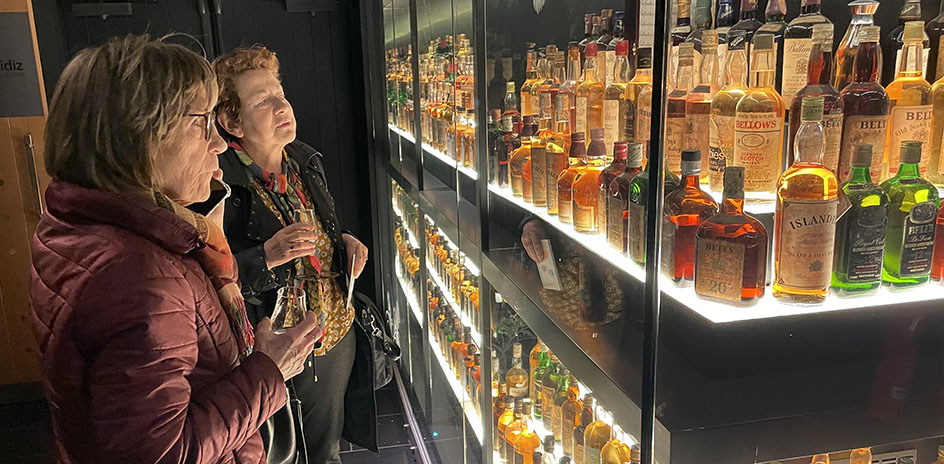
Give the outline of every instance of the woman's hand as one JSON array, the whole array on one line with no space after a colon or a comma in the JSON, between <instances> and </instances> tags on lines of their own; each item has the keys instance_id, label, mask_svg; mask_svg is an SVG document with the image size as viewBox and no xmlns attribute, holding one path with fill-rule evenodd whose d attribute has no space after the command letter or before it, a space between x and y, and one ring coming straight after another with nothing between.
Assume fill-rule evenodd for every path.
<instances>
[{"instance_id":1,"label":"woman's hand","mask_svg":"<svg viewBox=\"0 0 944 464\"><path fill-rule=\"evenodd\" d=\"M351 270L354 278L358 278L361 274L365 266L368 259L368 248L352 235L346 233L341 235L347 252L347 258L348 270ZM349 269L351 264L356 259L354 270Z\"/></svg>"},{"instance_id":2,"label":"woman's hand","mask_svg":"<svg viewBox=\"0 0 944 464\"><path fill-rule=\"evenodd\" d=\"M271 359L277 365L285 381L302 372L306 359L313 349L315 341L322 337L322 331L317 317L307 317L296 326L288 329L283 334L275 334L272 329L272 321L268 318L263 319L258 325L255 331L255 342L254 351L263 353Z\"/></svg>"},{"instance_id":3,"label":"woman's hand","mask_svg":"<svg viewBox=\"0 0 944 464\"><path fill-rule=\"evenodd\" d=\"M543 261L545 257L542 245L541 240L546 239L547 235L545 230L538 220L531 220L523 226L522 231L521 242L528 255L534 262L539 263Z\"/></svg>"},{"instance_id":4,"label":"woman's hand","mask_svg":"<svg viewBox=\"0 0 944 464\"><path fill-rule=\"evenodd\" d=\"M271 269L286 263L296 258L312 255L316 252L316 248L311 241L316 239L313 227L307 224L297 223L288 226L278 231L274 236L264 243L264 249L267 267Z\"/></svg>"}]
</instances>

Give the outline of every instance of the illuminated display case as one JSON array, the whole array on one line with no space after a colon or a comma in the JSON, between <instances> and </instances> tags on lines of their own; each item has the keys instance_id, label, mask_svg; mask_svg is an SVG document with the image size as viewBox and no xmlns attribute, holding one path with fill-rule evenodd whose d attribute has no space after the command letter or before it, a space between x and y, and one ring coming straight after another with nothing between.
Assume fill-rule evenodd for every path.
<instances>
[{"instance_id":1,"label":"illuminated display case","mask_svg":"<svg viewBox=\"0 0 944 464\"><path fill-rule=\"evenodd\" d=\"M687 155L673 154L672 90L684 86L669 71L686 65L684 41L706 16L719 25L718 8L735 2L714 0L708 14L695 2L616 1L390 0L383 2L384 126L375 127L381 243L384 274L384 296L404 353L400 371L410 380L415 409L425 425L426 450L440 462L504 462L513 451L505 447L502 395L530 399L533 414L541 391L511 394L517 342L530 387L536 382L529 356L544 345L577 381L576 398L591 394L611 439L637 450L641 462L807 463L824 452L840 463L856 448L870 448L875 462L894 462L900 455L931 464L944 438L944 291L939 278L902 292L884 286L863 297L841 297L832 289L820 304L796 304L774 296L775 281L797 265L776 264L779 247L792 237L781 233L776 195L751 192L752 172L743 208L765 232L732 260L711 247L730 243L693 226L715 213L692 213L691 201L664 195L665 186L693 175L704 205L723 206L738 198L735 186L723 197L721 176L715 185L691 172L711 166ZM557 96L594 99L594 89L567 86L573 52L585 71L587 59L603 70L603 133L583 135L611 142L631 137L608 133L607 85L617 81L624 51L630 79L651 59L651 74L659 85L634 96L634 106L651 97L651 123L636 117L631 140L643 142L641 158L653 182L627 181L625 192L600 192L582 186L598 176L610 182L640 155L635 145L624 148L627 161L603 174L620 152L604 145L603 159L593 159L600 145L587 146L588 158L568 184L549 170L566 171L574 127L593 115L555 109ZM785 1L786 18L777 18L777 3L758 2L757 15L765 30L781 31L801 12L800 1ZM902 2L882 2L873 20L880 28L885 60L895 61L894 45L885 40L897 24ZM850 23L851 11L844 3L822 2L823 14L832 21L836 47ZM585 206L605 193L631 203L616 215ZM571 211L553 211L535 199L553 199L561 206L559 194L570 195ZM555 426L533 417L529 428L542 440ZM609 223L603 233L586 232L588 222L602 226L623 213L623 231ZM752 269L738 268L759 244L765 249ZM712 44L710 32L698 37L697 61ZM921 18L929 23L939 7L923 1ZM620 232L648 238L640 242L613 240ZM567 140L553 138L565 118L569 127ZM553 447L555 459L565 454L566 436ZM793 237L798 252L818 245ZM677 26L691 4L689 30ZM785 64L776 64L771 71L779 85ZM775 178L794 160L784 154ZM685 254L710 256L692 266ZM789 152L791 137L783 137L784 153ZM629 41L628 51L618 44L620 37ZM550 252L554 260L534 261ZM618 456L616 443L605 452ZM810 276L822 269L810 264Z\"/></svg>"}]
</instances>

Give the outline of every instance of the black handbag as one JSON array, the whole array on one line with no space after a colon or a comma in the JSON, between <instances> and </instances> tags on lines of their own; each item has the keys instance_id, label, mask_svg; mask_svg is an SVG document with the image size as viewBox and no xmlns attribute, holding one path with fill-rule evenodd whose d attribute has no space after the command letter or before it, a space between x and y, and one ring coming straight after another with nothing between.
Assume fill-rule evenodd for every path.
<instances>
[{"instance_id":1,"label":"black handbag","mask_svg":"<svg viewBox=\"0 0 944 464\"><path fill-rule=\"evenodd\" d=\"M287 391L287 398L286 405L281 408L260 427L260 431L266 451L266 464L308 464L307 451L304 436L303 425L301 421L302 414L301 403L295 392L293 383L289 380L286 385Z\"/></svg>"},{"instance_id":2,"label":"black handbag","mask_svg":"<svg viewBox=\"0 0 944 464\"><path fill-rule=\"evenodd\" d=\"M386 325L385 319L371 299L362 293L356 291L352 294L356 313L355 319L368 338L370 344L373 363L373 384L374 390L378 390L388 384L394 376L395 363L400 359L401 349L390 335Z\"/></svg>"}]
</instances>

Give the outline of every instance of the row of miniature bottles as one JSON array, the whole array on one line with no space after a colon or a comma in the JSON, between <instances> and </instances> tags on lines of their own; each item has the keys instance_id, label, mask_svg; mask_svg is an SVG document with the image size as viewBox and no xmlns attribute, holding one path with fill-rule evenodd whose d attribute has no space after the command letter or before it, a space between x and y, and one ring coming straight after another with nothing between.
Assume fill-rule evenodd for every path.
<instances>
[{"instance_id":1,"label":"row of miniature bottles","mask_svg":"<svg viewBox=\"0 0 944 464\"><path fill-rule=\"evenodd\" d=\"M465 315L471 323L478 320L479 308L479 278L472 270L466 257L445 235L436 225L428 221L426 226L427 260L436 276L443 285L442 292L449 295L458 307L454 309Z\"/></svg>"}]
</instances>

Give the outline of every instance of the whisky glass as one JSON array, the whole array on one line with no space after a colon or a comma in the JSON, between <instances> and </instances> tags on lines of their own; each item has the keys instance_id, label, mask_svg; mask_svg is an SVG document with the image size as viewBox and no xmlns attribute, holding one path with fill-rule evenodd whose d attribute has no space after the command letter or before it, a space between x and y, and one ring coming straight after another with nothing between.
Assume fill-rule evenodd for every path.
<instances>
[{"instance_id":1,"label":"whisky glass","mask_svg":"<svg viewBox=\"0 0 944 464\"><path fill-rule=\"evenodd\" d=\"M306 301L306 294L305 290L299 287L286 286L279 289L277 295L277 299L275 307L271 317L273 332L277 334L283 334L286 330L296 326L305 319L307 306Z\"/></svg>"},{"instance_id":2,"label":"whisky glass","mask_svg":"<svg viewBox=\"0 0 944 464\"><path fill-rule=\"evenodd\" d=\"M311 225L315 225L317 220L317 215L314 209L300 208L293 211L293 222ZM309 243L314 243L314 240L308 240Z\"/></svg>"}]
</instances>

